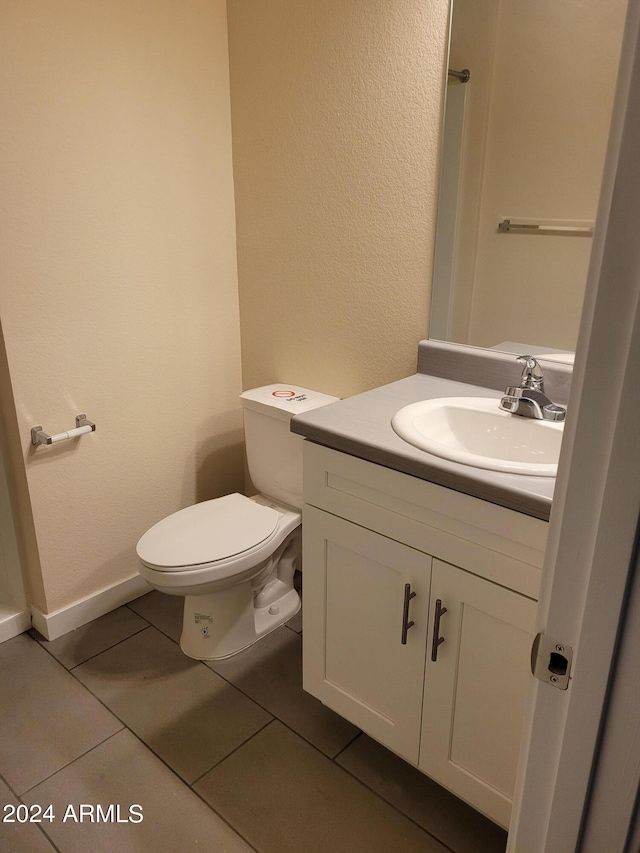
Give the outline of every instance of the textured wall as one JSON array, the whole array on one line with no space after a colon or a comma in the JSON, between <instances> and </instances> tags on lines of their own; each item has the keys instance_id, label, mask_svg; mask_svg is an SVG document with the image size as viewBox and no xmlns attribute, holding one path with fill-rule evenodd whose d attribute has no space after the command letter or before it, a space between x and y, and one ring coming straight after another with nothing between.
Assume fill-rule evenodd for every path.
<instances>
[{"instance_id":1,"label":"textured wall","mask_svg":"<svg viewBox=\"0 0 640 853\"><path fill-rule=\"evenodd\" d=\"M239 328L237 296L225 2L221 0L110 0L106 4L81 0L4 0L0 7L0 160L3 179L0 308L41 561L45 600L35 602L49 612L136 574L135 541L153 521L191 502L238 488L242 482ZM30 426L40 422L49 433L69 429L80 411L97 422L97 433L48 449L30 450Z\"/></svg>"},{"instance_id":2,"label":"textured wall","mask_svg":"<svg viewBox=\"0 0 640 853\"><path fill-rule=\"evenodd\" d=\"M236 192L238 259L242 336L243 382L246 388L274 380L294 382L343 397L413 373L417 341L426 336L437 179L437 155L448 9L448 0L261 0L229 0L229 23L234 171Z\"/></svg>"}]
</instances>

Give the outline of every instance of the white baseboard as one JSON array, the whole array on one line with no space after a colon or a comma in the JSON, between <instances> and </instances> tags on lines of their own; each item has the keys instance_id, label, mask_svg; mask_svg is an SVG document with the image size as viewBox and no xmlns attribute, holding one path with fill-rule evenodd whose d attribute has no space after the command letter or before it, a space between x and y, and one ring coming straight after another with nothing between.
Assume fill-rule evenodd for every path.
<instances>
[{"instance_id":1,"label":"white baseboard","mask_svg":"<svg viewBox=\"0 0 640 853\"><path fill-rule=\"evenodd\" d=\"M4 642L22 633L31 627L31 614L28 609L10 611L3 608L0 611L0 643Z\"/></svg>"},{"instance_id":2,"label":"white baseboard","mask_svg":"<svg viewBox=\"0 0 640 853\"><path fill-rule=\"evenodd\" d=\"M140 575L136 575L123 582L117 584L85 598L71 605L48 614L44 614L32 605L31 609L32 625L48 640L54 640L67 633L89 622L150 591L152 588Z\"/></svg>"}]
</instances>

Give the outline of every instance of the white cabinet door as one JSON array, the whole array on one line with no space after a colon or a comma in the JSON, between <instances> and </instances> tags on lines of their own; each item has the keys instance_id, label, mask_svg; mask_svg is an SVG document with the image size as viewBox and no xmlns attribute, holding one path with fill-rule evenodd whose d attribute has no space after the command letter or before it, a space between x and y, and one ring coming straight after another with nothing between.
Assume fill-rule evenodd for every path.
<instances>
[{"instance_id":1,"label":"white cabinet door","mask_svg":"<svg viewBox=\"0 0 640 853\"><path fill-rule=\"evenodd\" d=\"M303 518L303 605L304 688L338 713L414 764L418 762L427 627L431 558L413 549L313 507L305 506ZM415 623L406 631L406 643L402 642L403 618L407 609L407 622ZM405 596L414 593L412 597L405 608Z\"/></svg>"},{"instance_id":2,"label":"white cabinet door","mask_svg":"<svg viewBox=\"0 0 640 853\"><path fill-rule=\"evenodd\" d=\"M527 688L530 675L530 651L534 633L536 602L521 595L438 560L434 559L431 592L432 625L438 600L447 611L441 614L438 637L445 638L437 648L437 660L433 662L433 635L430 631L425 678L424 710L419 765L423 771L504 827L509 823Z\"/></svg>"}]
</instances>

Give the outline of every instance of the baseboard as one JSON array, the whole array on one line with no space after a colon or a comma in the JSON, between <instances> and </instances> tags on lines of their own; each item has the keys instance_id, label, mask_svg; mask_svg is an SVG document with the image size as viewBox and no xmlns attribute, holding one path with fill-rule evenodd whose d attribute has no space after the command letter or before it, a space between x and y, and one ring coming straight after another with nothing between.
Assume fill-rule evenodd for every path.
<instances>
[{"instance_id":1,"label":"baseboard","mask_svg":"<svg viewBox=\"0 0 640 853\"><path fill-rule=\"evenodd\" d=\"M89 622L150 591L151 587L139 574L123 582L119 583L66 607L45 615L32 605L31 614L33 627L48 640L54 640L75 629Z\"/></svg>"},{"instance_id":2,"label":"baseboard","mask_svg":"<svg viewBox=\"0 0 640 853\"><path fill-rule=\"evenodd\" d=\"M28 609L10 611L3 608L0 611L0 643L10 639L29 629L31 625L31 614Z\"/></svg>"}]
</instances>

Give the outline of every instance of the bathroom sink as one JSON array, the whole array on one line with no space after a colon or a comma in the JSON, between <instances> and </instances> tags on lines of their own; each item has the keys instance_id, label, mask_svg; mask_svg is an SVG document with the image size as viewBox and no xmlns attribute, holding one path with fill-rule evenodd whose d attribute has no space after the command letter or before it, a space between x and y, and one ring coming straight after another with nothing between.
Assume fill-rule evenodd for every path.
<instances>
[{"instance_id":1,"label":"bathroom sink","mask_svg":"<svg viewBox=\"0 0 640 853\"><path fill-rule=\"evenodd\" d=\"M448 397L422 401L403 407L392 417L392 427L401 438L413 446L445 459L489 470L537 476L555 477L563 433L563 423L521 417L499 410L497 398L471 397Z\"/></svg>"}]
</instances>

